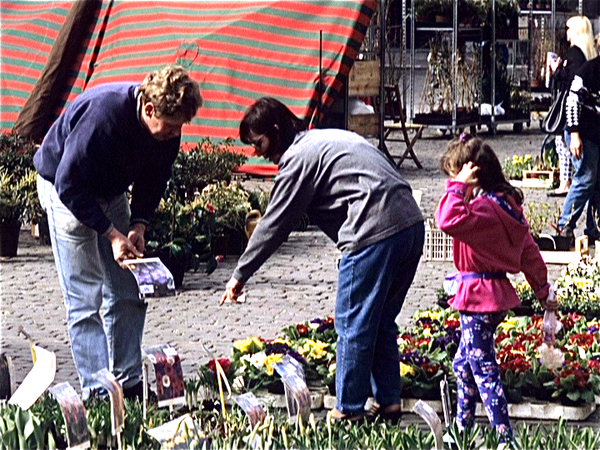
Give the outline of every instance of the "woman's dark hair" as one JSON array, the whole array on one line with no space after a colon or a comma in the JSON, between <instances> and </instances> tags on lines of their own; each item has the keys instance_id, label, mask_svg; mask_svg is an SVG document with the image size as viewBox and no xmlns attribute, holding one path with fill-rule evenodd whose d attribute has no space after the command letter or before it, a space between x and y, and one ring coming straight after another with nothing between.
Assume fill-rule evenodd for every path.
<instances>
[{"instance_id":1,"label":"woman's dark hair","mask_svg":"<svg viewBox=\"0 0 600 450\"><path fill-rule=\"evenodd\" d=\"M251 144L250 137L251 132L258 135L264 134L270 139L271 145L275 144L283 153L292 143L297 133L306 129L305 122L295 116L289 108L277 99L270 97L263 97L256 101L246 112L239 128L241 141L247 144Z\"/></svg>"},{"instance_id":2,"label":"woman's dark hair","mask_svg":"<svg viewBox=\"0 0 600 450\"><path fill-rule=\"evenodd\" d=\"M480 169L476 173L479 185L484 191L492 193L500 193L513 196L516 202L520 205L523 203L524 197L522 191L509 183L504 175L501 165L496 155L489 145L485 143L480 139L463 132L459 137L452 140L448 143L448 148L441 158L440 163L441 170L446 174L450 176L454 176L459 173L465 163L471 162Z\"/></svg>"}]
</instances>

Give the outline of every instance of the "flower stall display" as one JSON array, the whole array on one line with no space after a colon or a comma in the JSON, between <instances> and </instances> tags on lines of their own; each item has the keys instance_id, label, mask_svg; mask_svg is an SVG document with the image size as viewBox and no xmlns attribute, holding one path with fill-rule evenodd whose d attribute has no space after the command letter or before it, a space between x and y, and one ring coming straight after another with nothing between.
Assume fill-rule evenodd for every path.
<instances>
[{"instance_id":1,"label":"flower stall display","mask_svg":"<svg viewBox=\"0 0 600 450\"><path fill-rule=\"evenodd\" d=\"M587 257L583 257L580 261L571 263L564 269L562 274L555 282L556 294L559 305L559 311L566 313L572 312L584 315L589 318L597 317L600 313L600 265ZM530 309L532 313L542 313L543 309L536 299L532 290L526 282L514 284L523 306Z\"/></svg>"}]
</instances>

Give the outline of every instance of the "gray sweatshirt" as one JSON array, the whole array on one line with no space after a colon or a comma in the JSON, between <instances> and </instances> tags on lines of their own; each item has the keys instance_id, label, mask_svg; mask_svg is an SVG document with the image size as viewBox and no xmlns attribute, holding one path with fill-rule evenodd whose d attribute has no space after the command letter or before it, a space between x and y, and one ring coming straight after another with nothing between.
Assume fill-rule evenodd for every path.
<instances>
[{"instance_id":1,"label":"gray sweatshirt","mask_svg":"<svg viewBox=\"0 0 600 450\"><path fill-rule=\"evenodd\" d=\"M312 223L317 225L337 246L343 253L350 254L393 235L423 220L422 214L413 197L410 186L384 154L359 135L339 129L317 129L299 133L292 144L282 155L266 212L258 224L233 274L234 278L245 283L279 246L283 243L298 224L302 216L307 213Z\"/></svg>"}]
</instances>

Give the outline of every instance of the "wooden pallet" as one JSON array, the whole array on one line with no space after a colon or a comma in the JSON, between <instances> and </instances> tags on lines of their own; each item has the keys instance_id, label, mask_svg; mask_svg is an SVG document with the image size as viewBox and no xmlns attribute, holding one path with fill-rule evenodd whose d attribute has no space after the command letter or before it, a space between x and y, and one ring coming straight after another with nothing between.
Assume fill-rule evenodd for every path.
<instances>
[{"instance_id":1,"label":"wooden pallet","mask_svg":"<svg viewBox=\"0 0 600 450\"><path fill-rule=\"evenodd\" d=\"M546 189L551 188L558 179L559 175L559 171L556 169L552 170L523 170L523 179L520 187L527 188L544 188Z\"/></svg>"},{"instance_id":2,"label":"wooden pallet","mask_svg":"<svg viewBox=\"0 0 600 450\"><path fill-rule=\"evenodd\" d=\"M533 399L527 400L520 403L509 403L508 406L509 417L513 418L530 419L539 419L558 420L561 418L573 421L582 421L588 418L596 409L596 403L592 403L579 406L567 406L552 402L544 402ZM419 399L409 398L401 398L402 411L410 413ZM426 403L437 413L443 413L441 400L422 400ZM334 396L326 395L323 402L323 406L328 409L335 407L336 400ZM476 415L482 417L487 415L481 403L478 403L476 407Z\"/></svg>"}]
</instances>

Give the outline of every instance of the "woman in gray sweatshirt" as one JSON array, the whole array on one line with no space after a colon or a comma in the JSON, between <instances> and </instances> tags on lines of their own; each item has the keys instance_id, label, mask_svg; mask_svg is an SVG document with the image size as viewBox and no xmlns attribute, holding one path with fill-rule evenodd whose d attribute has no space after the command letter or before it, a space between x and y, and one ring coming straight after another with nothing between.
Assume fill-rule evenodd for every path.
<instances>
[{"instance_id":1,"label":"woman in gray sweatshirt","mask_svg":"<svg viewBox=\"0 0 600 450\"><path fill-rule=\"evenodd\" d=\"M343 255L340 262L335 312L335 326L338 336L336 356L336 388L337 404L331 415L337 419L357 420L365 416L365 404L372 391L376 404L375 412L386 418L397 420L400 415L401 384L396 319L415 274L422 252L424 240L423 216L413 197L410 185L402 178L394 165L376 148L358 134L338 129L314 129L306 131L303 123L284 104L273 98L266 97L258 100L247 111L240 125L240 137L243 142L254 146L256 153L278 164L278 171L265 214L258 224L226 287L220 304L228 300L236 302L246 282L286 239L304 214L333 240Z\"/></svg>"}]
</instances>

